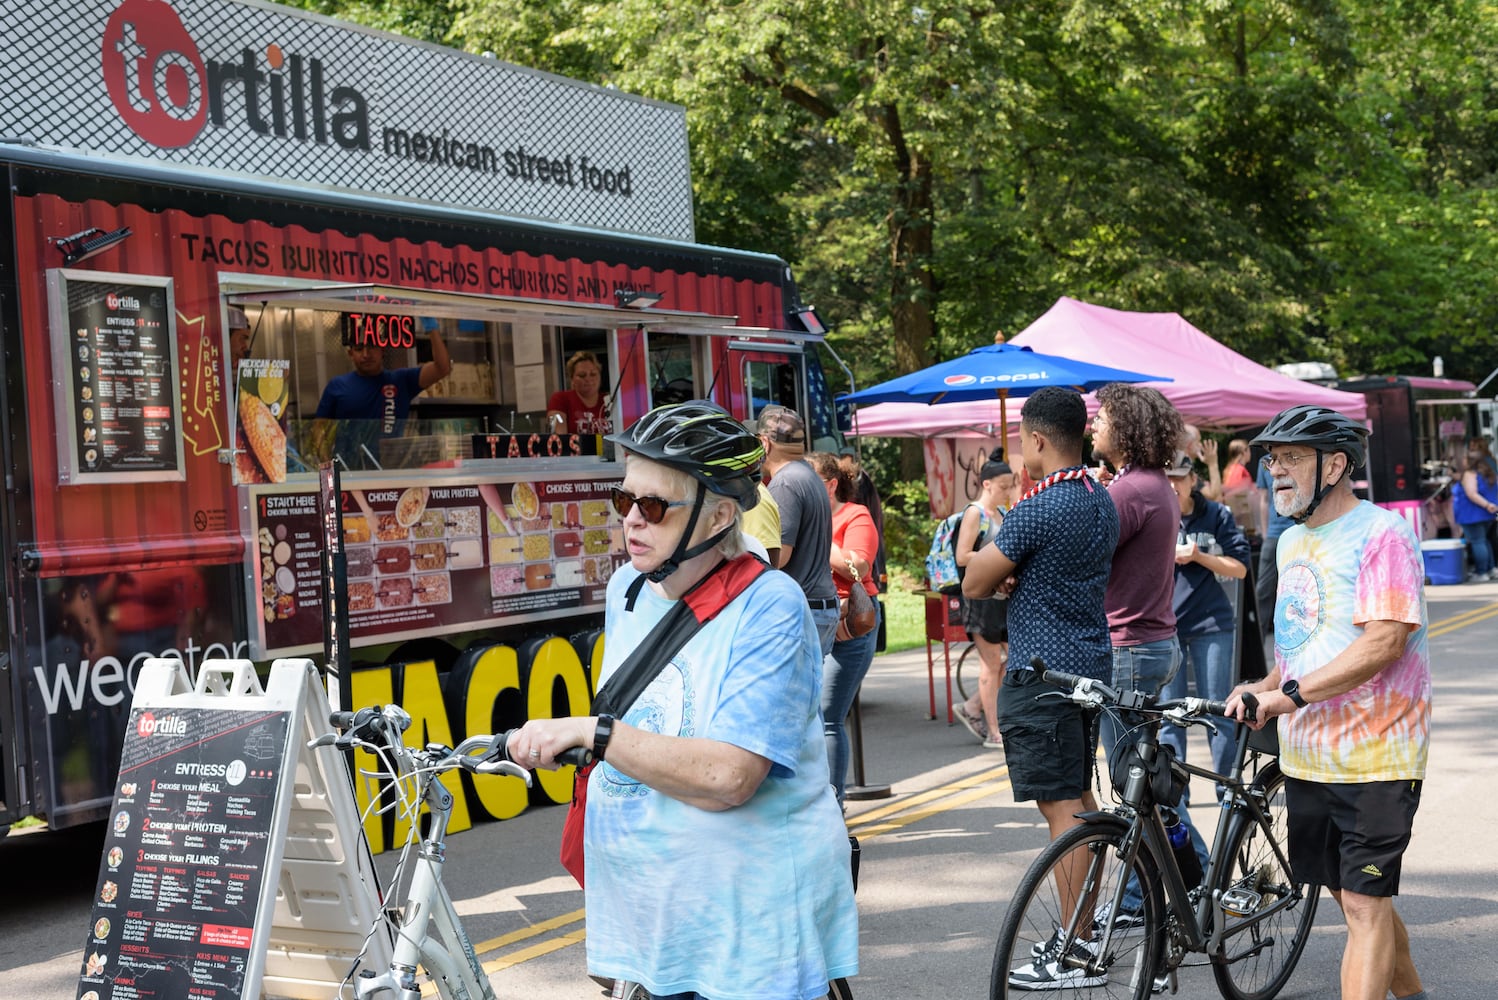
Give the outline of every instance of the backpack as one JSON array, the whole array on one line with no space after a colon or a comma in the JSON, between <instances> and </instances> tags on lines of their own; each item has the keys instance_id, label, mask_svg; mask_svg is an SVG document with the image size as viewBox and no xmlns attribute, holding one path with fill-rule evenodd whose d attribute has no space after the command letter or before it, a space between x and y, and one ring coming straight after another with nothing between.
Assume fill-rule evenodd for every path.
<instances>
[{"instance_id":1,"label":"backpack","mask_svg":"<svg viewBox=\"0 0 1498 1000\"><path fill-rule=\"evenodd\" d=\"M968 506L978 506L980 514L979 537L980 542L990 530L991 520L982 506L970 503L938 523L925 562L926 572L930 588L946 594L958 594L961 590L961 573L955 558L955 547L959 529Z\"/></svg>"}]
</instances>

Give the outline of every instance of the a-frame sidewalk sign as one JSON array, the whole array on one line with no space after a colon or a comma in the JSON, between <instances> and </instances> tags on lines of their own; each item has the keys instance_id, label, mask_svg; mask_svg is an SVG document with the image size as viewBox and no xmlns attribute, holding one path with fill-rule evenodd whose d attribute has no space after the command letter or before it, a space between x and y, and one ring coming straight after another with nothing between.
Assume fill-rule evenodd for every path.
<instances>
[{"instance_id":1,"label":"a-frame sidewalk sign","mask_svg":"<svg viewBox=\"0 0 1498 1000\"><path fill-rule=\"evenodd\" d=\"M263 997L332 1000L362 951L364 968L385 969L390 961L391 937L379 919L380 895L375 869L364 842L344 755L330 746L313 749L308 744L331 731L326 698L315 664L305 659L276 660L263 687L252 662L245 660L206 660L194 683L179 660L149 659L136 685L87 937L78 995L93 1000L258 1000Z\"/></svg>"}]
</instances>

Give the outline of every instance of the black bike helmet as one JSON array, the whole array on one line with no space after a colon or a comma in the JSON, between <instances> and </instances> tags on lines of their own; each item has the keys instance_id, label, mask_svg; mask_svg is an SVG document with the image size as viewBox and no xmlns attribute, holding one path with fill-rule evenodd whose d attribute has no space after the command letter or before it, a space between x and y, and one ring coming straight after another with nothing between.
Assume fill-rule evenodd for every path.
<instances>
[{"instance_id":1,"label":"black bike helmet","mask_svg":"<svg viewBox=\"0 0 1498 1000\"><path fill-rule=\"evenodd\" d=\"M1364 425L1332 409L1317 405L1304 404L1289 408L1277 414L1253 440L1252 444L1266 446L1290 444L1303 444L1324 452L1342 452L1349 457L1351 472L1366 463L1368 430Z\"/></svg>"},{"instance_id":2,"label":"black bike helmet","mask_svg":"<svg viewBox=\"0 0 1498 1000\"><path fill-rule=\"evenodd\" d=\"M643 457L686 472L712 492L732 497L744 511L756 506L759 496L757 487L765 451L758 438L716 404L701 399L664 405L652 410L624 432L607 436L607 440Z\"/></svg>"},{"instance_id":3,"label":"black bike helmet","mask_svg":"<svg viewBox=\"0 0 1498 1000\"><path fill-rule=\"evenodd\" d=\"M1301 404L1278 413L1253 440L1251 444L1265 446L1301 444L1316 450L1315 482L1321 482L1323 456L1330 452L1343 452L1350 461L1344 477L1366 463L1368 430L1364 425L1330 408L1317 405ZM1338 484L1332 483L1320 488L1305 509L1293 519L1302 523L1313 515L1322 500Z\"/></svg>"},{"instance_id":4,"label":"black bike helmet","mask_svg":"<svg viewBox=\"0 0 1498 1000\"><path fill-rule=\"evenodd\" d=\"M606 440L642 457L685 472L700 484L687 524L673 554L645 577L658 584L676 571L682 563L712 549L734 528L733 524L689 549L687 543L695 528L708 491L733 499L743 511L754 507L759 501L758 485L765 450L757 437L720 407L703 399L656 407L622 433L607 436Z\"/></svg>"}]
</instances>

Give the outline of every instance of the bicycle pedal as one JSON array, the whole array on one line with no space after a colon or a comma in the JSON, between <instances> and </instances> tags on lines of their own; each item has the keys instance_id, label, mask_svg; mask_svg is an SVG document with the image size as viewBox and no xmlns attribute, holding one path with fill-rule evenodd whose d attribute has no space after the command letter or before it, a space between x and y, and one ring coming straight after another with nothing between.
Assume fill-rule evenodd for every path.
<instances>
[{"instance_id":1,"label":"bicycle pedal","mask_svg":"<svg viewBox=\"0 0 1498 1000\"><path fill-rule=\"evenodd\" d=\"M1263 901L1263 894L1246 888L1234 888L1222 894L1219 900L1219 906L1227 915L1242 918L1250 916L1258 911Z\"/></svg>"}]
</instances>

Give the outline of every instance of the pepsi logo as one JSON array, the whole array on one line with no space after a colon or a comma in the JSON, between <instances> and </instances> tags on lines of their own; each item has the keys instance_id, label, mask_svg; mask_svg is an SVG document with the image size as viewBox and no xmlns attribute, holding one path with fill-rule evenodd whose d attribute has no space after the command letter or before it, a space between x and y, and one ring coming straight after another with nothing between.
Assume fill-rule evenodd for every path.
<instances>
[{"instance_id":1,"label":"pepsi logo","mask_svg":"<svg viewBox=\"0 0 1498 1000\"><path fill-rule=\"evenodd\" d=\"M969 374L953 374L944 377L943 381L943 385L949 387L957 387L971 385L977 382L977 378Z\"/></svg>"}]
</instances>

